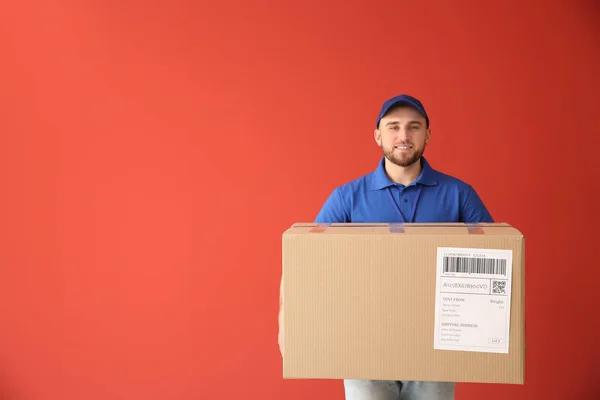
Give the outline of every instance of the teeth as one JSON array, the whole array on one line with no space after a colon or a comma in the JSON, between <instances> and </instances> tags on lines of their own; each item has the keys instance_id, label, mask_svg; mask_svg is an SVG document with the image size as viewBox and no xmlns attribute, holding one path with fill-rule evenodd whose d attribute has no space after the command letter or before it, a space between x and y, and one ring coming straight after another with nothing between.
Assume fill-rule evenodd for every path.
<instances>
[{"instance_id":1,"label":"teeth","mask_svg":"<svg viewBox=\"0 0 600 400\"><path fill-rule=\"evenodd\" d=\"M409 146L396 146L396 148L401 149L409 149Z\"/></svg>"}]
</instances>

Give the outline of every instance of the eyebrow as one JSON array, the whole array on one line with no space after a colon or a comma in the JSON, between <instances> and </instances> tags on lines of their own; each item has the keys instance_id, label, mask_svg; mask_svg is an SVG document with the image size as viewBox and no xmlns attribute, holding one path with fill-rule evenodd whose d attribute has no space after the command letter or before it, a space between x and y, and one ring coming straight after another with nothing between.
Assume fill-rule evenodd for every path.
<instances>
[{"instance_id":1,"label":"eyebrow","mask_svg":"<svg viewBox=\"0 0 600 400\"><path fill-rule=\"evenodd\" d=\"M398 121L391 121L387 123L386 122L386 126L393 125L395 125L399 123ZM421 122L416 120L412 120L414 121L409 121L408 124L421 124Z\"/></svg>"}]
</instances>

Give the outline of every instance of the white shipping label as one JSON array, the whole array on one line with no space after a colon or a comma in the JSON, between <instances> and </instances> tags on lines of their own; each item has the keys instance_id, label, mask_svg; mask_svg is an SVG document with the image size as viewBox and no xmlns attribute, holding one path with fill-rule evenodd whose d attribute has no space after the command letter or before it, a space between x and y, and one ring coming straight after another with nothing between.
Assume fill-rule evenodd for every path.
<instances>
[{"instance_id":1,"label":"white shipping label","mask_svg":"<svg viewBox=\"0 0 600 400\"><path fill-rule=\"evenodd\" d=\"M509 345L512 271L512 250L458 248L438 248L437 257L434 340L434 349L498 353L508 353Z\"/></svg>"}]
</instances>

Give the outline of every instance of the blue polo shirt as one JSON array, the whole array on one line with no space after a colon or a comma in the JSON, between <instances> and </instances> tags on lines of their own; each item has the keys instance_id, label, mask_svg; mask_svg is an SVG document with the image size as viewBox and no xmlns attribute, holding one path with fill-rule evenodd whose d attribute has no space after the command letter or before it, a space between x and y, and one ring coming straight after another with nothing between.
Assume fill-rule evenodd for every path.
<instances>
[{"instance_id":1,"label":"blue polo shirt","mask_svg":"<svg viewBox=\"0 0 600 400\"><path fill-rule=\"evenodd\" d=\"M389 179L384 169L384 156L377 167L373 172L335 188L326 201L317 216L315 222L320 223L359 223L462 222L466 223L495 222L476 192L470 185L456 178L434 170L425 159L421 156L422 172L416 180L407 186L395 183Z\"/></svg>"}]
</instances>

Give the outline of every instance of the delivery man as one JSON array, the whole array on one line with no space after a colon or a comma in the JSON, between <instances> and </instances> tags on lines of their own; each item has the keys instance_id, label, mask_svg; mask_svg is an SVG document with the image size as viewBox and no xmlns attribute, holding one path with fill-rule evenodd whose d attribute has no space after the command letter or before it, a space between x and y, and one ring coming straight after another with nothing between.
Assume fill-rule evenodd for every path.
<instances>
[{"instance_id":1,"label":"delivery man","mask_svg":"<svg viewBox=\"0 0 600 400\"><path fill-rule=\"evenodd\" d=\"M431 132L429 118L421 102L412 96L404 94L392 98L384 102L377 118L374 139L384 154L374 171L334 189L316 217L316 223L334 223L453 222L473 223L494 221L478 194L469 184L432 168L423 156L426 147L430 140ZM450 382L377 381L362 380L344 380L345 400L453 400L455 383ZM279 319L279 345L282 352L283 333L282 329L283 315L280 310Z\"/></svg>"}]
</instances>

